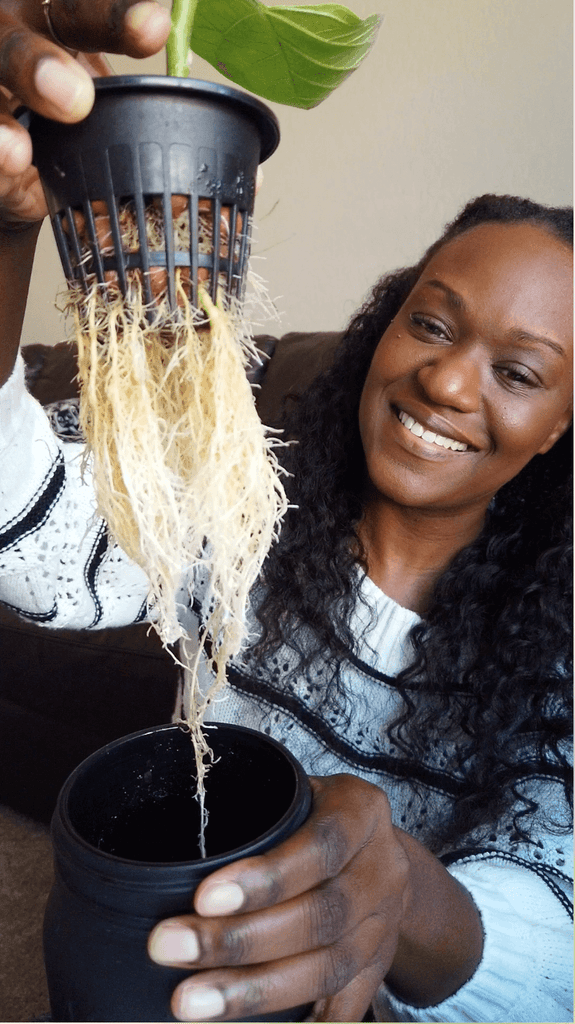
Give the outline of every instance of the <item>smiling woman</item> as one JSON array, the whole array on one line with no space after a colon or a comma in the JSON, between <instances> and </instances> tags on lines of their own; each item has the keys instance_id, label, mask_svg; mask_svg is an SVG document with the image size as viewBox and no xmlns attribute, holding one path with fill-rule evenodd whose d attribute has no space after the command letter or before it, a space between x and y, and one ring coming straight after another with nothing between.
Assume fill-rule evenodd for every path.
<instances>
[{"instance_id":1,"label":"smiling woman","mask_svg":"<svg viewBox=\"0 0 575 1024\"><path fill-rule=\"evenodd\" d=\"M561 690L569 640L569 561L572 387L572 213L509 197L484 196L470 204L415 266L383 278L349 327L332 370L313 385L296 408L289 429L300 443L288 450L292 500L298 503L266 565L266 600L258 610L266 639L259 642L266 657L281 642L294 643L289 620L280 614L280 603L308 625L304 662L327 644L343 658L354 644L348 617L358 595L358 561L387 596L425 616L426 626L416 631L418 660L405 671L426 693L418 710L409 694L405 721L416 711L411 736L422 751L428 742L417 723L430 712L434 687L446 696L444 729L452 715L448 694L464 690L477 701L470 750L481 751L485 737L480 724L493 713L487 697L491 686L506 707L505 681L515 673L510 651L520 650L526 669L522 704L548 700L555 685ZM500 802L493 786L464 800L466 812L476 799L479 818ZM550 639L549 654L542 657L541 640L557 615L566 631ZM470 758L467 771L488 781L489 776ZM333 670L331 684L337 691L339 672Z\"/></svg>"},{"instance_id":2,"label":"smiling woman","mask_svg":"<svg viewBox=\"0 0 575 1024\"><path fill-rule=\"evenodd\" d=\"M263 1018L287 1006L314 1002L313 1020L360 1021L372 1003L377 1019L390 1019L383 998L391 999L397 1019L429 1021L572 1020L569 908L570 767L570 569L571 213L510 197L485 196L471 203L417 265L384 277L348 327L332 367L297 401L286 431L299 443L283 447L290 509L249 599L250 645L230 662L228 690L210 713L218 720L264 730L290 748L314 779L311 817L290 839L263 856L237 862L206 878L195 894L193 913L158 923L149 940L153 961L194 971L173 992L173 1013L182 1020ZM80 477L77 445L59 446L40 410L25 393L19 368L0 391L0 428L6 427L2 464L4 513L0 570L1 599L28 609L51 608L51 625L90 626L95 593L105 625L136 619L146 598L146 577L111 543L89 592L84 571L106 526L95 519L89 477ZM179 605L187 652L209 615L210 596L199 578L192 580L194 604ZM0 259L13 268L16 242L5 239ZM14 298L6 288L4 325L9 334Z\"/></svg>"},{"instance_id":3,"label":"smiling woman","mask_svg":"<svg viewBox=\"0 0 575 1024\"><path fill-rule=\"evenodd\" d=\"M417 265L384 278L349 326L332 370L316 382L296 406L288 429L299 443L288 450L292 511L265 568L265 596L257 612L263 633L248 672L235 673L236 709L252 695L267 703L267 714L257 715L319 774L348 769L376 781L378 769L398 823L442 858L473 893L489 932L493 923L485 896L474 887L472 862L514 864L529 874L543 863L552 886L565 866L565 833L570 823L559 807L571 788L566 746L571 729L569 672L570 622L571 350L571 211L547 209L512 197L485 196L471 203ZM420 975L425 960L395 958L386 980L410 1005L396 1004L399 1020L491 1020L490 1012L515 1021L531 1019L536 1004L548 1019L565 1020L550 994L534 997L532 988L522 1011L509 987L504 1011L493 1008L489 950L505 959L511 950L494 939L495 928L474 977L451 999L431 1008L429 1001L442 994ZM522 929L501 890L495 899L506 927ZM411 612L412 638L389 628L393 616ZM450 784L460 787L439 809L428 787L445 791ZM493 869L504 887L519 881ZM532 972L539 954L524 946ZM401 778L412 779L403 796ZM393 701L381 691L392 685Z\"/></svg>"},{"instance_id":4,"label":"smiling woman","mask_svg":"<svg viewBox=\"0 0 575 1024\"><path fill-rule=\"evenodd\" d=\"M388 506L404 506L459 518L460 539L472 540L480 529L488 506L495 493L536 455L546 453L569 426L572 414L572 319L571 304L572 254L565 244L541 227L527 223L485 223L453 239L434 254L379 342L368 372L359 407L360 431L371 488L361 530L373 531L372 517L380 518L385 552L389 551L389 530L386 519ZM386 591L385 568L377 570Z\"/></svg>"}]
</instances>

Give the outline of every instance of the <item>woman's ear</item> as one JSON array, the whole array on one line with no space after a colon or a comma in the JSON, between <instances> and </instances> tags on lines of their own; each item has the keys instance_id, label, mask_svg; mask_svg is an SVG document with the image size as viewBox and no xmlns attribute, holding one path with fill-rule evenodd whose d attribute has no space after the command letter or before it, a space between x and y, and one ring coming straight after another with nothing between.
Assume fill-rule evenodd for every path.
<instances>
[{"instance_id":1,"label":"woman's ear","mask_svg":"<svg viewBox=\"0 0 575 1024\"><path fill-rule=\"evenodd\" d=\"M539 450L537 454L544 454L548 452L559 439L568 430L573 418L573 410L570 406L558 421Z\"/></svg>"}]
</instances>

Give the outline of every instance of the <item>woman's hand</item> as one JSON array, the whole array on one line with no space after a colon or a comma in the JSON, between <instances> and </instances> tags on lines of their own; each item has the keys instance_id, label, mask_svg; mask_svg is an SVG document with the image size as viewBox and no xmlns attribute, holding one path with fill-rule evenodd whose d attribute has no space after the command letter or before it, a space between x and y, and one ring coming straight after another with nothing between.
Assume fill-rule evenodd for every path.
<instances>
[{"instance_id":1,"label":"woman's hand","mask_svg":"<svg viewBox=\"0 0 575 1024\"><path fill-rule=\"evenodd\" d=\"M100 51L123 53L135 57L149 56L162 48L169 34L170 22L169 12L151 0L51 0L49 9L51 25L62 46L52 39L40 0L0 0L0 306L2 313L0 328L0 387L11 374L18 348L35 248L40 223L47 213L44 196L32 158L32 145L27 130L12 116L17 107L24 105L41 114L62 122L73 123L88 115L94 100L93 77L110 73Z\"/></svg>"},{"instance_id":2,"label":"woman's hand","mask_svg":"<svg viewBox=\"0 0 575 1024\"><path fill-rule=\"evenodd\" d=\"M31 166L32 148L28 133L11 115L22 104L43 115L65 123L74 123L88 115L94 100L93 78L110 72L100 52L121 53L134 57L145 57L159 51L165 43L170 29L169 11L151 0L74 0L51 0L49 9L51 24L62 46L52 39L40 0L0 0L0 225L9 230L39 221L48 213L35 167Z\"/></svg>"},{"instance_id":3,"label":"woman's hand","mask_svg":"<svg viewBox=\"0 0 575 1024\"><path fill-rule=\"evenodd\" d=\"M312 780L313 806L309 819L295 835L265 855L236 862L207 877L199 886L194 897L195 914L160 923L150 935L149 952L155 962L198 971L178 986L171 1001L174 1015L181 1020L236 1020L305 1004L314 1004L309 1021L361 1021L384 978L406 1002L422 1006L440 1003L470 978L481 959L483 940L480 917L468 893L421 843L392 825L388 799L381 789L348 774Z\"/></svg>"},{"instance_id":4,"label":"woman's hand","mask_svg":"<svg viewBox=\"0 0 575 1024\"><path fill-rule=\"evenodd\" d=\"M150 935L150 956L158 963L189 967L202 971L178 986L172 1001L173 1012L179 1020L238 1019L314 1002L313 1021L361 1021L394 958L403 916L410 862L392 827L388 800L381 790L353 776L344 775L312 780L314 799L311 817L295 835L265 855L237 862L211 875L200 884L194 899L195 914L161 923Z\"/></svg>"}]
</instances>

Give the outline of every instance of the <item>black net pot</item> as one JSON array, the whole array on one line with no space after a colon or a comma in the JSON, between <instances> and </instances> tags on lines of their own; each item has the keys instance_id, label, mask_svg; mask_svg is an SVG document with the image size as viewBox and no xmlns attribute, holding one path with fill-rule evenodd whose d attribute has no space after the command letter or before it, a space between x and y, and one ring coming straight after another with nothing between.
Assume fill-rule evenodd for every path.
<instances>
[{"instance_id":1,"label":"black net pot","mask_svg":"<svg viewBox=\"0 0 575 1024\"><path fill-rule=\"evenodd\" d=\"M209 728L208 739L216 759L205 780L209 818L206 834L207 857L201 860L198 847L199 809L195 796L195 774L192 743L188 734L174 724L138 732L110 744L90 756L71 774L61 791L52 822L55 879L46 910L44 926L44 952L52 1021L174 1021L169 1002L176 985L193 971L156 966L147 955L148 933L160 920L191 911L193 894L202 878L234 860L264 852L294 832L306 820L311 804L311 791L305 771L285 747L264 735L239 726L219 725ZM296 1021L305 1019L310 1007L300 1006L245 1020Z\"/></svg>"},{"instance_id":2,"label":"black net pot","mask_svg":"<svg viewBox=\"0 0 575 1024\"><path fill-rule=\"evenodd\" d=\"M228 87L204 81L163 76L116 76L95 79L96 100L88 117L75 125L62 124L32 113L29 120L34 162L39 170L66 279L86 289L95 280L104 284L107 272L115 272L120 289L126 294L128 272L142 270L146 303L154 303L149 274L155 267L166 269L168 298L171 308L176 309L175 267L184 268L189 299L196 306L198 273L202 267L212 299L216 301L218 287L241 301L244 289L258 164L267 159L279 144L279 126L272 111L253 96ZM152 205L161 212L165 238L159 250L149 244L146 229L146 209ZM186 211L190 243L179 247L172 229L173 196ZM92 203L102 204L111 223L104 247L96 229ZM120 210L131 209L137 238L128 247L122 237ZM202 221L199 209L206 209L213 229L209 246L201 245Z\"/></svg>"}]
</instances>

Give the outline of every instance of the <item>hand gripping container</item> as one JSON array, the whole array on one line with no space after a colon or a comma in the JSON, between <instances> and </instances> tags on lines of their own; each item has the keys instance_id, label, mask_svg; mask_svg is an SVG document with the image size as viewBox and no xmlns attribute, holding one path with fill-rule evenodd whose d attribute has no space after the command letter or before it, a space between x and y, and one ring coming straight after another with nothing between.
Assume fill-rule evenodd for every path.
<instances>
[{"instance_id":1,"label":"hand gripping container","mask_svg":"<svg viewBox=\"0 0 575 1024\"><path fill-rule=\"evenodd\" d=\"M134 733L110 744L90 756L70 776L61 791L52 821L55 879L46 910L44 926L44 952L52 1021L174 1021L169 1002L175 986L193 971L155 965L146 954L149 931L162 919L192 912L193 895L201 879L229 862L262 853L286 838L304 823L311 805L311 788L303 768L284 746L264 735L238 725L211 725L206 734L216 759L206 777L206 804L209 815L206 836L207 857L201 860L198 848L199 810L195 795L194 752L189 734L173 724ZM298 1021L309 1015L309 1006L301 1006L245 1020Z\"/></svg>"},{"instance_id":2,"label":"hand gripping container","mask_svg":"<svg viewBox=\"0 0 575 1024\"><path fill-rule=\"evenodd\" d=\"M126 295L129 270L142 270L145 303L153 303L149 272L157 267L166 269L169 307L177 308L175 268L190 268L186 276L189 300L196 306L198 271L204 267L212 300L216 301L218 287L241 301L245 285L257 166L274 152L279 142L279 126L273 112L253 96L228 87L203 81L163 76L120 76L95 79L96 99L91 113L82 122L68 126L31 113L30 122L34 159L40 175L65 276L85 289L94 278L103 285L106 273L115 271L122 294ZM173 196L188 210L189 244L185 251L176 245L172 224ZM160 250L150 246L146 228L146 209L152 204L161 210L165 236ZM122 241L120 210L129 206L137 224L137 240L128 247ZM105 204L111 235L102 248L96 226L92 203ZM213 229L210 245L200 245L202 216L206 209Z\"/></svg>"}]
</instances>

